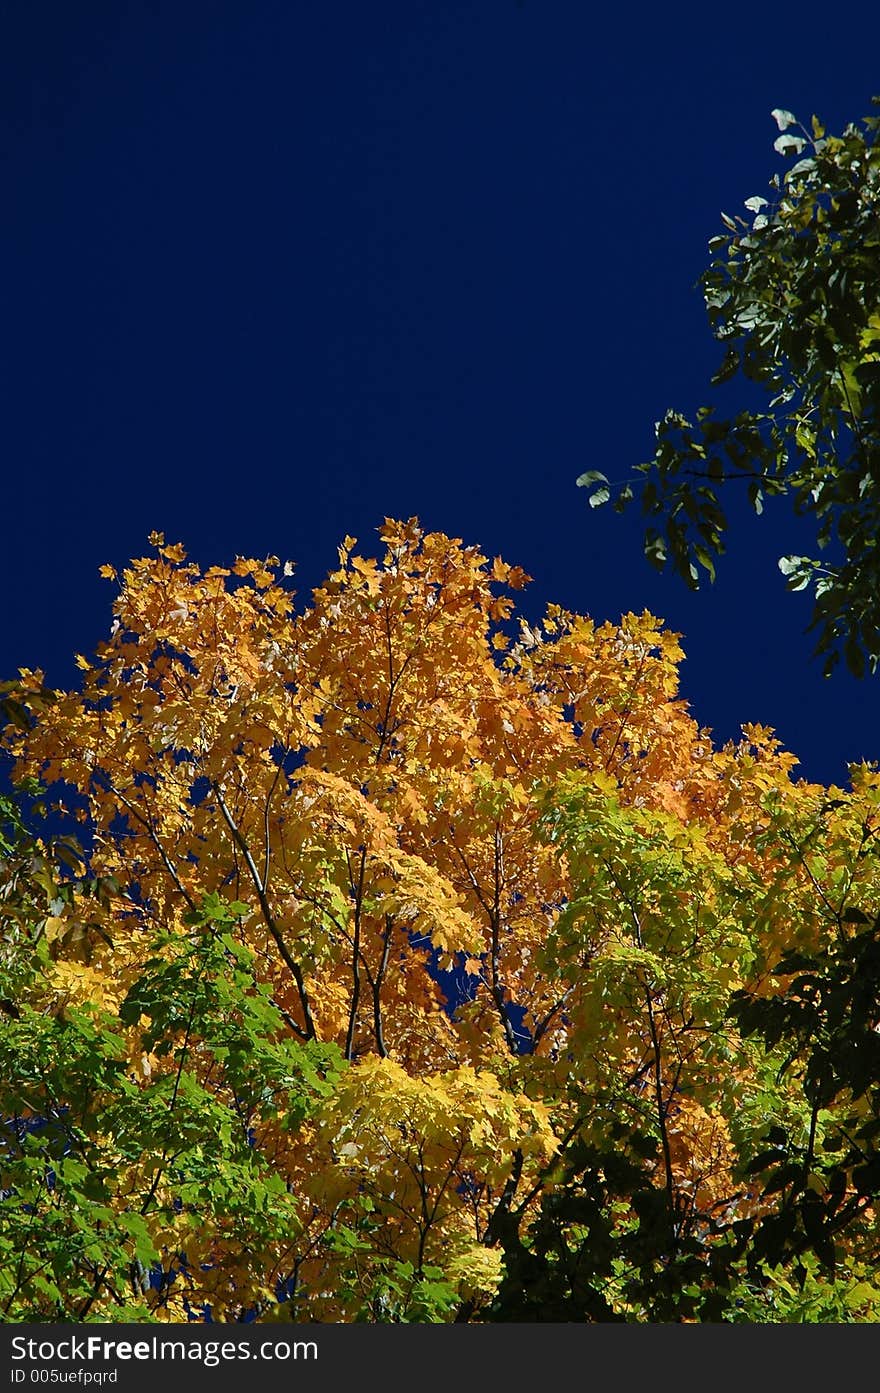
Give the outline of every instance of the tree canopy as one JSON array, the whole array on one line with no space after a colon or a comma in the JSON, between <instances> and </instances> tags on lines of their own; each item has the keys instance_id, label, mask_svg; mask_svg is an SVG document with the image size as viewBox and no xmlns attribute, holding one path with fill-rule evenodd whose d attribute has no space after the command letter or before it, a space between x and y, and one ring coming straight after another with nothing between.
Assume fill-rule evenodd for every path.
<instances>
[{"instance_id":1,"label":"tree canopy","mask_svg":"<svg viewBox=\"0 0 880 1393\"><path fill-rule=\"evenodd\" d=\"M80 656L80 690L51 691L39 671L24 671L2 691L18 798L6 804L0 897L0 1307L6 1320L242 1318L347 1321L876 1319L879 1092L877 1062L880 773L854 765L848 791L796 780L794 758L761 726L719 750L692 718L678 688L679 640L648 612L602 623L551 605L540 622L515 615L523 571L415 522L385 521L378 558L344 539L337 566L302 608L277 557L200 568L159 534L114 582L113 626L92 657Z\"/></svg>"},{"instance_id":2,"label":"tree canopy","mask_svg":"<svg viewBox=\"0 0 880 1393\"><path fill-rule=\"evenodd\" d=\"M741 407L722 417L714 406L702 406L693 415L670 409L657 424L653 459L637 467L637 478L614 484L596 470L579 477L594 508L610 501L620 511L637 498L646 517L645 554L659 569L669 562L691 588L698 588L701 569L713 580L727 525L721 490L745 489L756 513L762 513L765 498L788 496L797 514L813 519L819 556L783 556L778 563L790 590L811 589L815 600L811 623L827 675L843 655L852 674L876 673L880 659L880 158L877 115L848 126L839 136L829 135L815 115L807 128L790 112L776 108L776 152L794 161L782 177L774 175L767 195L746 198L747 216L722 214L724 231L710 241L711 260L701 282L712 334L725 352L712 382L716 387L740 378ZM724 405L732 394L727 387L720 394Z\"/></svg>"}]
</instances>

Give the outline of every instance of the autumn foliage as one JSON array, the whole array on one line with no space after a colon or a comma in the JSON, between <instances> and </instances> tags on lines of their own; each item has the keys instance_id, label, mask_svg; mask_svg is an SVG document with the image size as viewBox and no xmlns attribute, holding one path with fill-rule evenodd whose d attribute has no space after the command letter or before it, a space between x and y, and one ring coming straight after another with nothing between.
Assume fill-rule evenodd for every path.
<instances>
[{"instance_id":1,"label":"autumn foliage","mask_svg":"<svg viewBox=\"0 0 880 1393\"><path fill-rule=\"evenodd\" d=\"M869 1276L877 1258L878 980L871 951L880 903L877 771L853 767L849 791L801 783L770 730L747 725L741 743L718 750L678 694L679 641L648 613L600 624L552 605L539 624L515 618L513 595L529 578L455 539L387 519L379 559L361 556L346 537L337 568L301 608L276 557L202 570L161 537L118 578L111 634L81 666L80 691L49 692L40 672L24 672L4 689L15 780L49 819L40 837L9 803L3 852L0 1075L0 1305L7 1320L257 1318L307 1320L875 1320L880 1292Z\"/></svg>"}]
</instances>

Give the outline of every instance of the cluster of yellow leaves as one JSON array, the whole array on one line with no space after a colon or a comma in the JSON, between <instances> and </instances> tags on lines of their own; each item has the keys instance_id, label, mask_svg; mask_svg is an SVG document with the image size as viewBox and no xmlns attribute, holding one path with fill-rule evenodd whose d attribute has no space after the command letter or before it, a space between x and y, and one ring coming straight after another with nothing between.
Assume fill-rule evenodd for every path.
<instances>
[{"instance_id":1,"label":"cluster of yellow leaves","mask_svg":"<svg viewBox=\"0 0 880 1393\"><path fill-rule=\"evenodd\" d=\"M484 1242L491 1215L510 1178L518 1151L524 1159L521 1172L523 1184L532 1184L556 1152L557 1142L544 1106L504 1087L494 1073L465 1066L416 1078L392 1059L370 1056L349 1072L322 1111L309 1139L315 1172L303 1182L318 1214L336 1211L354 1196L369 1198L383 1247L419 1271L427 1265L449 1269L464 1294L493 1295L501 1274L500 1253L488 1254ZM326 1259L307 1262L301 1273L303 1282L319 1292L327 1283Z\"/></svg>"}]
</instances>

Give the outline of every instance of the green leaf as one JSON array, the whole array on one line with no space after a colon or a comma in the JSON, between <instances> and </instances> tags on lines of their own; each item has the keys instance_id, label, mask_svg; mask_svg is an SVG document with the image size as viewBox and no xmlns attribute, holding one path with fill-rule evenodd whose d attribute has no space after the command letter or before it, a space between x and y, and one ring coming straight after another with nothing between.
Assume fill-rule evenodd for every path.
<instances>
[{"instance_id":1,"label":"green leaf","mask_svg":"<svg viewBox=\"0 0 880 1393\"><path fill-rule=\"evenodd\" d=\"M806 145L806 141L803 137L791 135L780 135L774 143L774 148L780 155L800 154Z\"/></svg>"},{"instance_id":2,"label":"green leaf","mask_svg":"<svg viewBox=\"0 0 880 1393\"><path fill-rule=\"evenodd\" d=\"M694 553L697 559L709 575L711 581L714 583L716 574L714 562L706 548L698 544L694 544ZM694 578L697 578L695 574Z\"/></svg>"},{"instance_id":3,"label":"green leaf","mask_svg":"<svg viewBox=\"0 0 880 1393\"><path fill-rule=\"evenodd\" d=\"M791 556L785 556L780 558L777 564L780 571L787 579L787 589L797 591L804 589L809 585L812 574L811 570L812 564L808 558Z\"/></svg>"},{"instance_id":4,"label":"green leaf","mask_svg":"<svg viewBox=\"0 0 880 1393\"><path fill-rule=\"evenodd\" d=\"M777 126L780 131L785 131L791 126L797 124L797 119L790 111L780 108L775 108L770 112L776 122Z\"/></svg>"}]
</instances>

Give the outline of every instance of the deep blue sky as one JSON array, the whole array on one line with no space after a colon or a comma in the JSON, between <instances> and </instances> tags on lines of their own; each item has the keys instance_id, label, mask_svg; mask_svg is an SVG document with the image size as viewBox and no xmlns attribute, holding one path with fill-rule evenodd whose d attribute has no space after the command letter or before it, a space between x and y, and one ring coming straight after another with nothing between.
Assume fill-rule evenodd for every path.
<instances>
[{"instance_id":1,"label":"deep blue sky","mask_svg":"<svg viewBox=\"0 0 880 1393\"><path fill-rule=\"evenodd\" d=\"M575 477L589 467L619 478L651 453L653 423L666 407L696 408L718 360L695 285L722 210L737 212L785 164L773 151L772 106L819 114L832 130L866 114L880 83L880 20L873 4L855 3L841 24L784 5L592 7L579 0L214 0L5 0L0 5L3 522L0 679L39 664L57 686L75 681L72 657L106 636L112 592L96 568L145 552L147 533L157 527L208 566L242 553L295 558L301 593L319 582L346 532L370 552L383 516L412 516L525 567L536 578L523 600L531 617L550 599L602 619L647 606L684 635L683 695L720 740L749 720L773 726L812 780L844 780L846 760L880 757L877 682L822 677L804 632L810 602L787 594L777 566L784 509L737 526L717 584L694 596L642 560L639 518L590 512Z\"/></svg>"}]
</instances>

